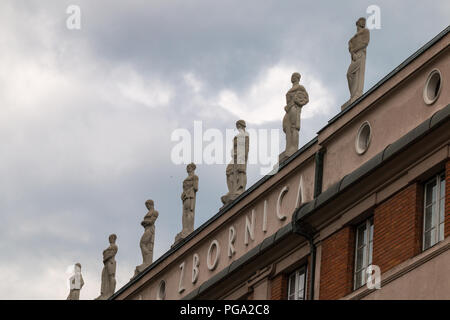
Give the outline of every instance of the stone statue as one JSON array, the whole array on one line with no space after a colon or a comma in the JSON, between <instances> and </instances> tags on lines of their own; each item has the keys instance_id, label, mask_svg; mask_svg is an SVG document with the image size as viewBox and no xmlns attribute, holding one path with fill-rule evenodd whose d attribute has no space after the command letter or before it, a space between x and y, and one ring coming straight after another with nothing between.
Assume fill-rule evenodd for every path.
<instances>
[{"instance_id":1,"label":"stone statue","mask_svg":"<svg viewBox=\"0 0 450 320\"><path fill-rule=\"evenodd\" d=\"M233 139L233 147L231 152L232 158L226 169L227 185L229 190L227 194L221 197L222 202L225 205L231 202L244 192L246 187L247 179L246 173L247 167L249 147L249 135L245 130L246 124L244 120L238 120L236 123L236 127L239 132Z\"/></svg>"},{"instance_id":2,"label":"stone statue","mask_svg":"<svg viewBox=\"0 0 450 320\"><path fill-rule=\"evenodd\" d=\"M195 209L196 197L196 193L198 190L198 185L199 179L195 172L196 166L194 163L190 163L186 168L188 176L183 182L183 191L181 195L182 205L183 206L182 213L182 231L178 233L175 239L175 244L186 237L193 232L194 228Z\"/></svg>"},{"instance_id":3,"label":"stone statue","mask_svg":"<svg viewBox=\"0 0 450 320\"><path fill-rule=\"evenodd\" d=\"M70 285L70 291L67 300L79 300L80 295L80 291L82 288L84 284L84 282L83 278L81 274L81 265L80 263L76 263L74 267L74 274L70 277L69 281Z\"/></svg>"},{"instance_id":4,"label":"stone statue","mask_svg":"<svg viewBox=\"0 0 450 320\"><path fill-rule=\"evenodd\" d=\"M148 266L153 262L153 253L155 234L155 221L157 220L159 213L154 208L154 200L147 200L145 203L146 208L148 209L148 213L146 214L141 224L144 228L144 232L141 238L140 243L141 253L142 251L143 263L135 268L135 275L141 272Z\"/></svg>"},{"instance_id":5,"label":"stone statue","mask_svg":"<svg viewBox=\"0 0 450 320\"><path fill-rule=\"evenodd\" d=\"M348 41L348 47L351 57L351 62L348 69L347 74L348 85L350 93L350 100L342 106L342 110L362 95L364 87L365 64L366 60L366 49L370 40L370 33L366 26L366 18L359 18L356 23L357 29L357 33Z\"/></svg>"},{"instance_id":6,"label":"stone statue","mask_svg":"<svg viewBox=\"0 0 450 320\"><path fill-rule=\"evenodd\" d=\"M284 109L286 113L283 119L283 130L286 136L286 150L280 154L279 159L280 163L288 158L298 150L299 144L300 116L302 107L309 102L309 97L305 88L301 85L299 83L301 77L299 73L295 72L291 77L292 88L286 93L286 105Z\"/></svg>"},{"instance_id":7,"label":"stone statue","mask_svg":"<svg viewBox=\"0 0 450 320\"><path fill-rule=\"evenodd\" d=\"M117 237L114 233L109 236L109 240L110 246L103 251L103 262L104 266L102 271L101 282L101 292L100 296L95 299L100 300L107 300L110 296L114 294L116 285L115 272L116 274L116 266L115 255L117 254L118 248L116 244L115 244Z\"/></svg>"}]
</instances>

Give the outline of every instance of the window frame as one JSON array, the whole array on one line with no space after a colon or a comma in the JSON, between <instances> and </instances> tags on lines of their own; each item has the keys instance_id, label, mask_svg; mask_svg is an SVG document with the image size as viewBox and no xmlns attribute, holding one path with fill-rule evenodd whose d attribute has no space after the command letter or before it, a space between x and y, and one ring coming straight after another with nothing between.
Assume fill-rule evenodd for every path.
<instances>
[{"instance_id":1,"label":"window frame","mask_svg":"<svg viewBox=\"0 0 450 320\"><path fill-rule=\"evenodd\" d=\"M306 296L307 292L306 291L307 283L308 269L306 264L305 264L290 274L289 274L288 278L287 295L287 300L301 300L306 300ZM290 294L291 290L291 278L294 277L295 288L294 289L293 298L291 298L292 294ZM300 277L303 277L303 287L301 290L299 287ZM301 299L299 294L301 291L303 294Z\"/></svg>"},{"instance_id":2,"label":"window frame","mask_svg":"<svg viewBox=\"0 0 450 320\"><path fill-rule=\"evenodd\" d=\"M372 216L363 222L356 226L355 237L355 250L354 259L353 282L353 290L356 290L366 285L368 276L366 272L367 268L372 265L373 251L373 242L374 220ZM364 252L365 258L363 262L363 267L357 270L358 254L358 249L363 248L364 246ZM358 237L361 227L365 227L364 232L364 245L362 246L359 245ZM360 272L364 272L364 275L362 283L357 283L357 277Z\"/></svg>"},{"instance_id":3,"label":"window frame","mask_svg":"<svg viewBox=\"0 0 450 320\"><path fill-rule=\"evenodd\" d=\"M441 172L430 179L424 183L423 194L423 216L422 239L422 251L428 250L440 242L444 240L446 234L441 234L440 229L442 224L443 233L445 233L445 195L446 179L445 172ZM436 201L433 201L433 190L431 196L431 203L427 205L427 187L433 183L436 188ZM431 225L427 231L426 229L427 209L431 207ZM427 234L432 232L433 228L435 231L434 240L431 234L430 237L430 244L427 248L426 243L426 238ZM444 214L441 222L441 210L443 210ZM441 188L441 182L443 182L443 191ZM441 209L441 204L443 201L443 209ZM435 223L433 226L433 220L434 219ZM442 192L444 194L441 196Z\"/></svg>"}]
</instances>

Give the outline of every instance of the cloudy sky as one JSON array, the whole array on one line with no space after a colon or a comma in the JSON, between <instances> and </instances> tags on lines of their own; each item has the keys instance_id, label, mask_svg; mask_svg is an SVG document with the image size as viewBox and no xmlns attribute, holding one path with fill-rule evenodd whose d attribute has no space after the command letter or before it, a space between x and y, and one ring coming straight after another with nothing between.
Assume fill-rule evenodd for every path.
<instances>
[{"instance_id":1,"label":"cloudy sky","mask_svg":"<svg viewBox=\"0 0 450 320\"><path fill-rule=\"evenodd\" d=\"M186 175L185 166L173 163L170 153L175 144L170 137L175 128L184 128L193 133L194 121L201 120L203 128L232 129L237 119L246 119L248 128L281 129L285 92L289 89L291 72L299 71L311 98L302 115L301 145L312 139L348 98L348 90L345 76L349 61L347 42L354 33L356 19L361 16L368 17L367 6L375 4L381 8L381 29L372 29L366 65L366 90L447 26L450 16L450 3L446 1L305 1L237 1L135 0L119 1L65 0L45 1L1 0L0 9L0 299L66 299L66 268L76 262L81 262L85 285L81 293L81 299L92 299L99 295L102 264L102 250L106 248L108 234L118 234L117 275L117 290L130 279L136 266L142 262L139 243L143 230L139 224L146 212L144 201L152 198L160 215L156 224L155 259L168 250L181 226L181 184ZM196 210L196 228L216 213L221 205L220 196L226 193L225 164L198 164L197 171L200 181ZM71 30L66 27L68 5L78 5L81 10L81 30ZM248 171L248 187L261 178L258 165L251 165Z\"/></svg>"}]
</instances>

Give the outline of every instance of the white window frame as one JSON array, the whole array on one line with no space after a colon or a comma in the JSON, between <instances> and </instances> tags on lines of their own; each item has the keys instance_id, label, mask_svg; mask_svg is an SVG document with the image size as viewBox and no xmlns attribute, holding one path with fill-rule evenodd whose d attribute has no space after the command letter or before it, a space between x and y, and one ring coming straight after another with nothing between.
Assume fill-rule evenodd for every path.
<instances>
[{"instance_id":1,"label":"white window frame","mask_svg":"<svg viewBox=\"0 0 450 320\"><path fill-rule=\"evenodd\" d=\"M372 264L373 246L373 216L357 226L355 234L355 252L354 265L353 286L354 290L358 289L366 284L368 276L366 272L367 268ZM358 253L358 249L364 247L365 258L363 262L362 268L358 269L357 270ZM358 244L359 234L361 227L365 227L364 232L364 245ZM364 275L362 279L363 283L357 283L357 276L359 272L363 272Z\"/></svg>"},{"instance_id":2,"label":"white window frame","mask_svg":"<svg viewBox=\"0 0 450 320\"><path fill-rule=\"evenodd\" d=\"M288 280L288 295L287 293L288 300L306 300L306 296L307 276L307 267L308 266L304 265L289 275ZM294 290L294 294L292 295L290 294L291 290L291 279L294 278L295 287ZM302 277L304 277L303 282L304 283L303 288L299 288L299 284L301 276ZM300 296L300 293L302 293L302 296Z\"/></svg>"},{"instance_id":3,"label":"white window frame","mask_svg":"<svg viewBox=\"0 0 450 320\"><path fill-rule=\"evenodd\" d=\"M422 247L423 251L424 251L432 247L444 239L445 225L445 187L446 181L445 172L442 172L429 180L424 184L423 224L422 237ZM427 205L427 188L434 183L436 187L436 194L435 201L432 200L430 204ZM431 226L427 231L426 228L427 208L431 207L431 215L433 215L432 222L434 217L435 224L431 224ZM426 248L426 241L425 241L427 234L433 230L434 228L435 232L434 238L431 238L430 245ZM440 215L440 211L443 210L444 214L442 218ZM441 190L441 181L443 181L443 190ZM442 234L440 230L441 226L443 230ZM441 207L442 202L444 203L442 209ZM433 205L436 208L433 211ZM441 198L441 193L444 195ZM433 200L433 194L432 197Z\"/></svg>"}]
</instances>

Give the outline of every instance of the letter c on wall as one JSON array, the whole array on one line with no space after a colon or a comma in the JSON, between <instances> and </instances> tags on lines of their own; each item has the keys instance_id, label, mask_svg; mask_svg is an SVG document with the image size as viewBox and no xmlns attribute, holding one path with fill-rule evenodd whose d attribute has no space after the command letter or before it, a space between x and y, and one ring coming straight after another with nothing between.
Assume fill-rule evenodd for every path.
<instances>
[{"instance_id":1,"label":"letter c on wall","mask_svg":"<svg viewBox=\"0 0 450 320\"><path fill-rule=\"evenodd\" d=\"M281 204L284 197L287 192L288 192L289 188L288 186L284 186L280 193L278 197L276 209L276 212L278 219L283 220L287 219L286 218L286 215L282 214L281 211Z\"/></svg>"}]
</instances>

